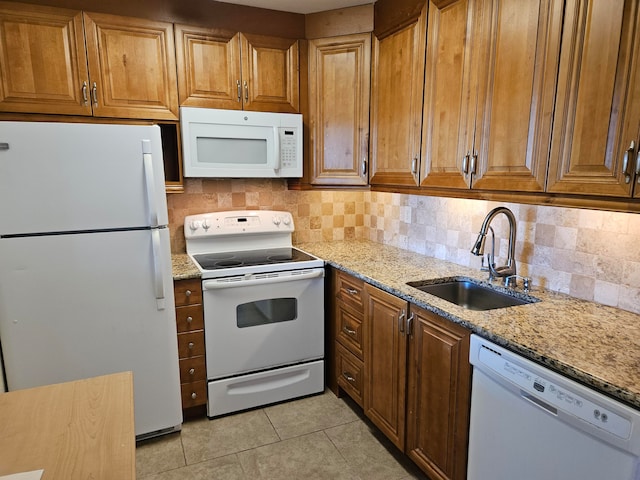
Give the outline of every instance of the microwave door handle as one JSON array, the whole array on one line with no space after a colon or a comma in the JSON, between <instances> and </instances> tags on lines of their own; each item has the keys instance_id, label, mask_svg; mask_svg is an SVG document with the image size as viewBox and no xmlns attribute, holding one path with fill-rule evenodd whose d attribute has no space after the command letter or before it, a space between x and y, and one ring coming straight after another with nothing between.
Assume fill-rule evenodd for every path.
<instances>
[{"instance_id":1,"label":"microwave door handle","mask_svg":"<svg viewBox=\"0 0 640 480\"><path fill-rule=\"evenodd\" d=\"M274 168L273 166L275 172L276 171L280 170L281 161L280 156L280 147L279 128L276 126L273 127L274 131L274 141L275 145L274 152L275 150Z\"/></svg>"}]
</instances>

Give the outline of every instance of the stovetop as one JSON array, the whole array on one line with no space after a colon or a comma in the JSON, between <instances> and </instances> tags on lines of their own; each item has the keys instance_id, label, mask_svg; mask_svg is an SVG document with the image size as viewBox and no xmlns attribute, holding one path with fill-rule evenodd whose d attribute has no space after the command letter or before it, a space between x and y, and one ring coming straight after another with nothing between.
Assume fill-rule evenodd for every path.
<instances>
[{"instance_id":1,"label":"stovetop","mask_svg":"<svg viewBox=\"0 0 640 480\"><path fill-rule=\"evenodd\" d=\"M282 211L236 211L216 212L193 215L185 217L185 236L187 252L199 268L203 279L209 279L239 276L323 267L324 261L292 247L293 219L291 213Z\"/></svg>"},{"instance_id":2,"label":"stovetop","mask_svg":"<svg viewBox=\"0 0 640 480\"><path fill-rule=\"evenodd\" d=\"M194 259L203 270L214 270L239 267L258 266L264 266L287 263L292 264L291 267L296 268L295 263L312 261L317 259L306 253L291 247L276 248L248 251L235 252L205 253L193 255Z\"/></svg>"}]
</instances>

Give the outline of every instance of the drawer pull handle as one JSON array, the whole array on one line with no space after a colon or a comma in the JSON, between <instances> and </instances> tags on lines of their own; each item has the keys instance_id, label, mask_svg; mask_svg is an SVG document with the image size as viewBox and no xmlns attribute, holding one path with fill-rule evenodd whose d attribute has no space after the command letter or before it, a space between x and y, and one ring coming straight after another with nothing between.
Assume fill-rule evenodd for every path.
<instances>
[{"instance_id":1,"label":"drawer pull handle","mask_svg":"<svg viewBox=\"0 0 640 480\"><path fill-rule=\"evenodd\" d=\"M356 289L351 288L347 288L346 290L350 295L354 295L358 294L358 290Z\"/></svg>"},{"instance_id":2,"label":"drawer pull handle","mask_svg":"<svg viewBox=\"0 0 640 480\"><path fill-rule=\"evenodd\" d=\"M343 376L347 381L351 383L355 383L356 381L356 380L351 374L347 372L343 372Z\"/></svg>"},{"instance_id":3,"label":"drawer pull handle","mask_svg":"<svg viewBox=\"0 0 640 480\"><path fill-rule=\"evenodd\" d=\"M197 395L194 391L191 395L191 397L194 401L197 397Z\"/></svg>"},{"instance_id":4,"label":"drawer pull handle","mask_svg":"<svg viewBox=\"0 0 640 480\"><path fill-rule=\"evenodd\" d=\"M192 293L190 290L186 290L185 293L186 296L189 297L193 294Z\"/></svg>"},{"instance_id":5,"label":"drawer pull handle","mask_svg":"<svg viewBox=\"0 0 640 480\"><path fill-rule=\"evenodd\" d=\"M191 323L193 321L193 317L189 316L186 319L187 323Z\"/></svg>"},{"instance_id":6,"label":"drawer pull handle","mask_svg":"<svg viewBox=\"0 0 640 480\"><path fill-rule=\"evenodd\" d=\"M189 342L188 345L188 347L191 351L194 348L195 344L193 342Z\"/></svg>"},{"instance_id":7,"label":"drawer pull handle","mask_svg":"<svg viewBox=\"0 0 640 480\"><path fill-rule=\"evenodd\" d=\"M195 371L195 369L193 368L191 368L188 373L191 375L194 375Z\"/></svg>"},{"instance_id":8,"label":"drawer pull handle","mask_svg":"<svg viewBox=\"0 0 640 480\"><path fill-rule=\"evenodd\" d=\"M357 334L356 330L352 329L347 326L343 326L343 331L349 335L354 336Z\"/></svg>"}]
</instances>

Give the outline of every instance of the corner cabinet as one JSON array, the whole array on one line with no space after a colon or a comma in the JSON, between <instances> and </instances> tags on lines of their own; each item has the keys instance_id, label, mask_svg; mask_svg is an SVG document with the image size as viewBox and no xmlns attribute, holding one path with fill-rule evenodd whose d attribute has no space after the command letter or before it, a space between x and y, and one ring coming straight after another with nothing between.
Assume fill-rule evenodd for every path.
<instances>
[{"instance_id":1,"label":"corner cabinet","mask_svg":"<svg viewBox=\"0 0 640 480\"><path fill-rule=\"evenodd\" d=\"M178 111L173 28L171 23L7 2L0 2L0 112L60 114L144 119L177 120Z\"/></svg>"},{"instance_id":2,"label":"corner cabinet","mask_svg":"<svg viewBox=\"0 0 640 480\"><path fill-rule=\"evenodd\" d=\"M372 66L371 121L371 154L370 185L418 186L419 178L423 94L424 80L427 6L425 6L420 14L414 22L381 38L374 36Z\"/></svg>"},{"instance_id":3,"label":"corner cabinet","mask_svg":"<svg viewBox=\"0 0 640 480\"><path fill-rule=\"evenodd\" d=\"M368 160L371 35L367 33L309 40L309 117L311 169L310 183L314 185L363 186L368 185Z\"/></svg>"},{"instance_id":4,"label":"corner cabinet","mask_svg":"<svg viewBox=\"0 0 640 480\"><path fill-rule=\"evenodd\" d=\"M345 392L362 406L365 414L390 440L434 480L461 480L466 478L466 471L471 382L471 367L468 360L470 331L442 317L405 301L344 272L333 269L333 325L336 369L330 373L336 377L328 381L328 385L337 385L337 393Z\"/></svg>"},{"instance_id":5,"label":"corner cabinet","mask_svg":"<svg viewBox=\"0 0 640 480\"><path fill-rule=\"evenodd\" d=\"M555 113L548 188L548 192L640 198L640 47L640 6L638 0L619 0L604 2L589 0L570 0L566 7L556 109Z\"/></svg>"},{"instance_id":6,"label":"corner cabinet","mask_svg":"<svg viewBox=\"0 0 640 480\"><path fill-rule=\"evenodd\" d=\"M185 106L292 113L299 113L299 53L297 40L275 37L245 34L223 30L181 25L175 25L176 51L180 105Z\"/></svg>"},{"instance_id":7,"label":"corner cabinet","mask_svg":"<svg viewBox=\"0 0 640 480\"><path fill-rule=\"evenodd\" d=\"M467 188L500 191L543 192L545 186L561 29L563 2L559 0L479 0L440 1L430 0L429 5L423 131L421 185L426 187Z\"/></svg>"}]
</instances>

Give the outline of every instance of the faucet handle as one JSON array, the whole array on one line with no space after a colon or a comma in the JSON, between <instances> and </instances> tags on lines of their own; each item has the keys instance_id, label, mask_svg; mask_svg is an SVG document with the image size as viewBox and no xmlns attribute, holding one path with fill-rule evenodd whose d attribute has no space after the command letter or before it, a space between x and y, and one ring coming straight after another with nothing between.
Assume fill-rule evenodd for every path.
<instances>
[{"instance_id":1,"label":"faucet handle","mask_svg":"<svg viewBox=\"0 0 640 480\"><path fill-rule=\"evenodd\" d=\"M531 280L529 277L525 277L515 274L509 276L505 278L505 286L513 289L517 288L517 280L522 278L523 282L523 289L524 293L528 293L530 289Z\"/></svg>"}]
</instances>

